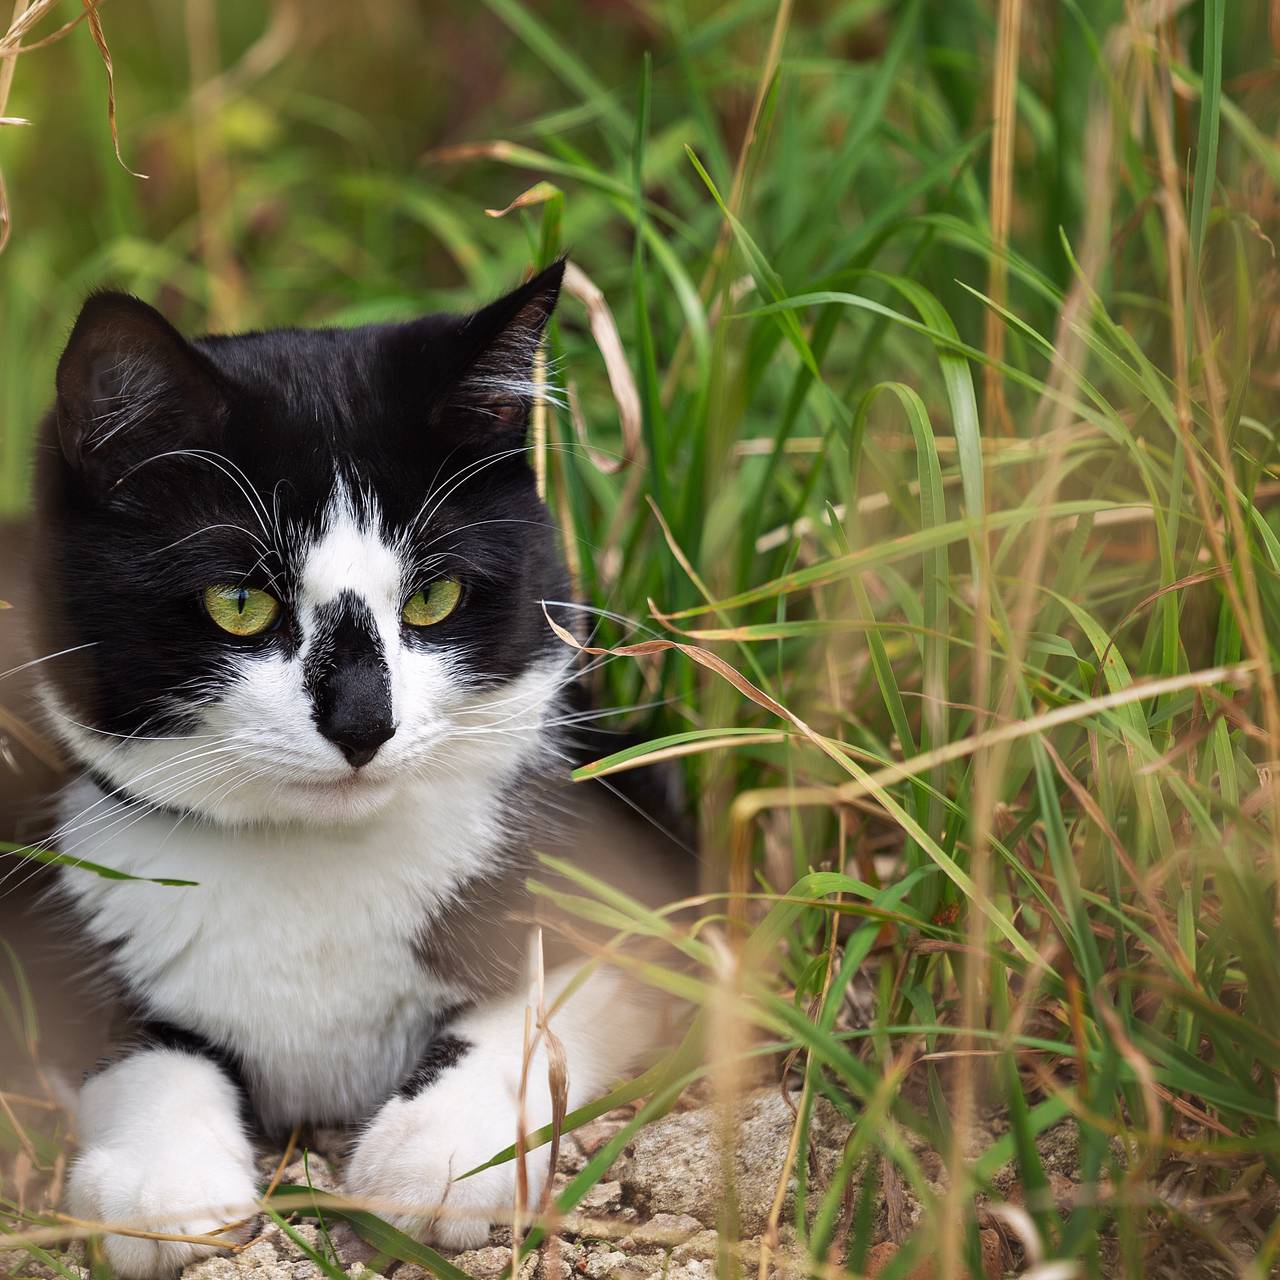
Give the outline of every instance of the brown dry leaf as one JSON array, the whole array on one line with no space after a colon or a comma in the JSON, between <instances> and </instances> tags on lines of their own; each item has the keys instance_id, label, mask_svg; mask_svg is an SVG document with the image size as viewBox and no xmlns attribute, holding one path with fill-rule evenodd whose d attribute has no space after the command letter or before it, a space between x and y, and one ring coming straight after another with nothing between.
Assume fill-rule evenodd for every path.
<instances>
[{"instance_id":1,"label":"brown dry leaf","mask_svg":"<svg viewBox=\"0 0 1280 1280\"><path fill-rule=\"evenodd\" d=\"M90 30L106 71L108 91L108 119L116 157L122 168L132 176L145 179L147 175L133 171L124 161L121 152L118 127L113 64L98 11L99 0L82 0Z\"/></svg>"},{"instance_id":2,"label":"brown dry leaf","mask_svg":"<svg viewBox=\"0 0 1280 1280\"><path fill-rule=\"evenodd\" d=\"M500 209L489 208L484 211L489 218L501 218L518 209L529 207L546 202L559 193L559 188L549 181L541 181L520 194L505 207Z\"/></svg>"},{"instance_id":3,"label":"brown dry leaf","mask_svg":"<svg viewBox=\"0 0 1280 1280\"><path fill-rule=\"evenodd\" d=\"M594 465L605 474L614 474L631 465L639 455L642 445L642 415L640 398L612 312L603 294L590 278L574 262L567 262L563 289L584 305L592 335L604 360L613 396L617 406L622 437L622 452L620 458L604 455L591 447L574 386L569 387L569 402L575 433Z\"/></svg>"}]
</instances>

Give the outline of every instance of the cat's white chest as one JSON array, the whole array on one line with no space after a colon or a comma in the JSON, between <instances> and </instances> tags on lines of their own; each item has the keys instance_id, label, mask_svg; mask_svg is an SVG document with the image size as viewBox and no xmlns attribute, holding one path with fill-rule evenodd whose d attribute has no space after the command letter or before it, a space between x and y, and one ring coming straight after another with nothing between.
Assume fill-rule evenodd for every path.
<instances>
[{"instance_id":1,"label":"cat's white chest","mask_svg":"<svg viewBox=\"0 0 1280 1280\"><path fill-rule=\"evenodd\" d=\"M494 869L500 833L480 815L493 812L493 796L435 796L360 826L323 830L252 828L233 831L182 822L164 814L64 831L61 850L140 876L194 880L187 888L106 880L86 872L67 872L67 886L95 937L112 946L112 965L150 1014L234 1049L245 1069L259 1113L268 1124L359 1118L380 1102L414 1066L440 1014L462 998L461 988L425 970L416 951L425 930L466 880ZM84 810L88 786L82 783L67 796L67 815ZM431 829L423 829L422 814L432 814Z\"/></svg>"}]
</instances>

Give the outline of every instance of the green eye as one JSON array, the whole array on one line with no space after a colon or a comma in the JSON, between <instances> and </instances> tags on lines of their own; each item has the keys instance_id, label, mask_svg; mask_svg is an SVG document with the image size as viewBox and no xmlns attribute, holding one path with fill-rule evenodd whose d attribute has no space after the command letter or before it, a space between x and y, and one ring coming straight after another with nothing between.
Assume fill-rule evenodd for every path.
<instances>
[{"instance_id":1,"label":"green eye","mask_svg":"<svg viewBox=\"0 0 1280 1280\"><path fill-rule=\"evenodd\" d=\"M405 604L402 613L403 621L411 627L429 627L442 621L454 611L460 600L462 588L460 583L453 579L443 578L435 581L425 588L414 593Z\"/></svg>"},{"instance_id":2,"label":"green eye","mask_svg":"<svg viewBox=\"0 0 1280 1280\"><path fill-rule=\"evenodd\" d=\"M267 592L256 588L220 584L206 588L203 594L203 603L211 619L224 631L236 636L245 637L256 636L272 628L280 617L281 607L279 601Z\"/></svg>"}]
</instances>

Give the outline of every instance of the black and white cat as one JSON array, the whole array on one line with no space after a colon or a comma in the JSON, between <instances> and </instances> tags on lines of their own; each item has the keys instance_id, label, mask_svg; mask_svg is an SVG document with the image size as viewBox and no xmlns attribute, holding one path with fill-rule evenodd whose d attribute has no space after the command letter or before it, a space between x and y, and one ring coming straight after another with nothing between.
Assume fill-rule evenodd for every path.
<instances>
[{"instance_id":1,"label":"black and white cat","mask_svg":"<svg viewBox=\"0 0 1280 1280\"><path fill-rule=\"evenodd\" d=\"M102 946L136 1016L130 1043L84 1084L67 1204L81 1218L198 1234L245 1213L257 1195L250 1134L306 1123L363 1123L346 1183L408 1229L456 1248L477 1244L513 1204L514 1165L451 1181L514 1141L528 993L514 981L525 939L505 918L529 856L522 821L546 776L562 771L554 722L563 717L569 660L546 624L541 601L565 599L567 580L525 450L535 350L561 285L560 263L476 314L346 330L294 330L186 340L145 303L117 293L96 294L83 308L57 371L57 405L45 423L39 460L40 636L50 661L41 694L51 724L83 773L63 796L57 848L136 876L192 880L182 888L65 872L62 890L84 932ZM644 1051L652 1020L615 971L598 969L551 1020L568 1057L571 1108L600 1093ZM203 1254L201 1246L109 1235L105 1251L122 1278L160 1276ZM530 1089L524 1124L532 1130L551 1119L546 1084ZM547 1170L530 1160L534 1197ZM542 1049L529 1079L547 1080ZM549 1003L568 976L548 978Z\"/></svg>"}]
</instances>

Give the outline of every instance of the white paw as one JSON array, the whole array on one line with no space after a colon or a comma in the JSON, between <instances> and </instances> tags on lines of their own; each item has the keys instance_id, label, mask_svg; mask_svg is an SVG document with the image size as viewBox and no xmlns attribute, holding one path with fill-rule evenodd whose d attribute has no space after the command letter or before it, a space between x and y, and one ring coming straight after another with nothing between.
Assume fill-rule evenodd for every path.
<instances>
[{"instance_id":1,"label":"white paw","mask_svg":"<svg viewBox=\"0 0 1280 1280\"><path fill-rule=\"evenodd\" d=\"M74 1163L68 1180L67 1207L72 1216L98 1223L113 1224L178 1235L214 1234L231 1239L222 1227L253 1212L257 1194L250 1162L223 1151L193 1150L157 1158L133 1148L99 1146L84 1150ZM109 1234L103 1235L103 1250L118 1280L157 1280L175 1275L182 1267L218 1251L216 1246Z\"/></svg>"},{"instance_id":2,"label":"white paw","mask_svg":"<svg viewBox=\"0 0 1280 1280\"><path fill-rule=\"evenodd\" d=\"M345 1187L398 1228L415 1237L457 1250L476 1248L487 1242L491 1223L510 1220L517 1188L514 1160L466 1178L459 1177L515 1142L517 1125L514 1105L503 1091L484 1088L493 1081L469 1076L464 1066L414 1099L395 1098L385 1104L362 1136L349 1163ZM536 1208L545 1180L548 1148L543 1147L527 1156L530 1205Z\"/></svg>"}]
</instances>

